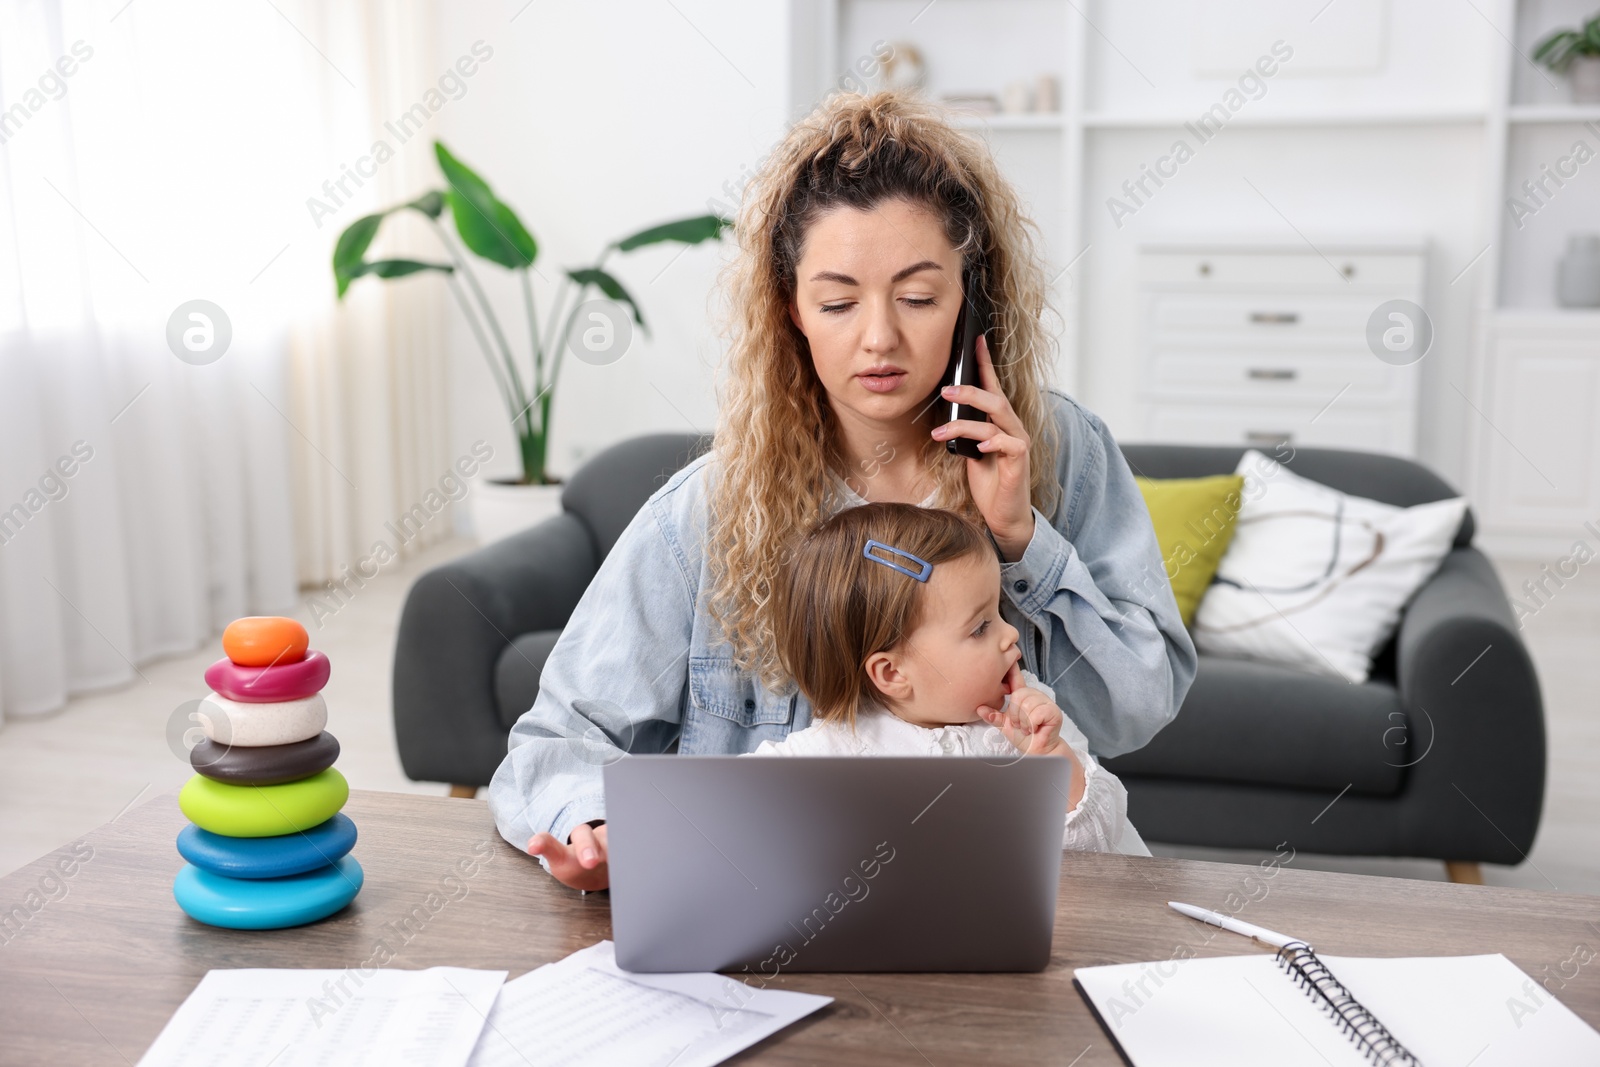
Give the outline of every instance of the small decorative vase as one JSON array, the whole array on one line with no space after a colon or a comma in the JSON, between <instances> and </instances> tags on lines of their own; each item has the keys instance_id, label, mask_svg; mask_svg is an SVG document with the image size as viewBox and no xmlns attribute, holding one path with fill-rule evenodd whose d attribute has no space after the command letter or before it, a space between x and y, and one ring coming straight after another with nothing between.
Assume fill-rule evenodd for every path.
<instances>
[{"instance_id":1,"label":"small decorative vase","mask_svg":"<svg viewBox=\"0 0 1600 1067\"><path fill-rule=\"evenodd\" d=\"M1033 105L1036 112L1047 113L1053 113L1059 111L1059 96L1057 79L1053 75L1047 74L1040 74L1035 81Z\"/></svg>"},{"instance_id":2,"label":"small decorative vase","mask_svg":"<svg viewBox=\"0 0 1600 1067\"><path fill-rule=\"evenodd\" d=\"M1560 305L1566 307L1600 307L1600 234L1570 234L1566 255L1558 263L1557 298Z\"/></svg>"},{"instance_id":3,"label":"small decorative vase","mask_svg":"<svg viewBox=\"0 0 1600 1067\"><path fill-rule=\"evenodd\" d=\"M1019 80L1007 83L1002 90L1002 113L1009 114L1019 114L1027 112L1031 106L1032 98L1031 89L1027 82Z\"/></svg>"},{"instance_id":4,"label":"small decorative vase","mask_svg":"<svg viewBox=\"0 0 1600 1067\"><path fill-rule=\"evenodd\" d=\"M1579 56L1573 60L1569 69L1570 83L1573 102L1577 104L1587 104L1600 103L1600 56Z\"/></svg>"}]
</instances>

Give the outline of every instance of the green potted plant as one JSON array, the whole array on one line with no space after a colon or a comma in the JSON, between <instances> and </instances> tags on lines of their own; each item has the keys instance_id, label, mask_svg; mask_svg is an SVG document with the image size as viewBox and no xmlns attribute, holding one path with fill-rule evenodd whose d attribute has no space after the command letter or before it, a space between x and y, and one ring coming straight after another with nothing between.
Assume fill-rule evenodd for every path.
<instances>
[{"instance_id":1,"label":"green potted plant","mask_svg":"<svg viewBox=\"0 0 1600 1067\"><path fill-rule=\"evenodd\" d=\"M1538 44L1532 57L1556 73L1568 73L1574 103L1600 103L1600 15L1596 15L1583 24L1582 29L1562 29L1551 34Z\"/></svg>"},{"instance_id":2,"label":"green potted plant","mask_svg":"<svg viewBox=\"0 0 1600 1067\"><path fill-rule=\"evenodd\" d=\"M389 280L429 270L443 274L487 363L518 439L521 477L480 482L474 495L473 518L479 540L489 541L535 523L559 510L559 483L549 477L546 467L552 409L564 356L586 294L594 288L649 334L638 303L604 266L608 255L666 242L692 245L719 238L730 221L714 214L688 217L650 227L607 245L591 266L563 270L543 337L540 333L530 271L538 256L538 243L511 207L499 199L484 180L436 140L433 147L447 187L354 221L337 239L332 264L338 297L342 300L351 283L365 275ZM476 256L511 271L517 278L525 310L531 355L526 375L470 263L440 220L448 209L459 243ZM367 259L367 253L385 217L410 210L426 218L447 253L448 262L393 258Z\"/></svg>"}]
</instances>

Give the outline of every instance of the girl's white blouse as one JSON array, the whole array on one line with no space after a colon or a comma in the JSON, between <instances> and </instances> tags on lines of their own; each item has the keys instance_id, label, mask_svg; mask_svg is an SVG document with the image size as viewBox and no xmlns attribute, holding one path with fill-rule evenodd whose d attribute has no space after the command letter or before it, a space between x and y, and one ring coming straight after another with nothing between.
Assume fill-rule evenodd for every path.
<instances>
[{"instance_id":1,"label":"girl's white blouse","mask_svg":"<svg viewBox=\"0 0 1600 1067\"><path fill-rule=\"evenodd\" d=\"M817 721L777 742L764 740L750 755L785 756L890 755L969 755L1018 757L1017 750L998 729L982 721L931 728L906 722L880 706L871 706L858 713L854 731L842 721ZM1063 715L1061 733L1085 771L1085 791L1078 805L1066 814L1062 848L1150 856L1150 851L1127 817L1127 793L1121 781L1089 754L1087 740L1069 716ZM1025 669L1021 672L1025 684L1055 700L1053 690Z\"/></svg>"}]
</instances>

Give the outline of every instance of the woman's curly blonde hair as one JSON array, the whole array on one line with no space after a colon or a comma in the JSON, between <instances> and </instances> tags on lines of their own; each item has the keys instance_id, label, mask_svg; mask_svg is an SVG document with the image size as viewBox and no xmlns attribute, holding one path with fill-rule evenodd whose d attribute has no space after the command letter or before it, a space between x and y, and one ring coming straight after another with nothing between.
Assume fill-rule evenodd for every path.
<instances>
[{"instance_id":1,"label":"woman's curly blonde hair","mask_svg":"<svg viewBox=\"0 0 1600 1067\"><path fill-rule=\"evenodd\" d=\"M707 553L711 568L707 607L726 633L737 668L754 673L768 691L785 692L792 684L777 657L772 597L779 572L795 540L837 510L837 482L847 473L828 399L811 360L808 343L789 316L805 235L816 219L841 206L865 210L896 197L924 206L942 220L947 238L962 256L963 269L977 269L993 305L996 376L1029 436L1030 500L1046 515L1053 515L1061 490L1055 479L1058 438L1045 391L1055 344L1040 320L1049 304L1036 227L980 139L956 129L942 110L908 89L865 94L837 93L789 131L747 186L733 226L739 250L718 279L728 302L726 374L713 448L716 475L711 493ZM929 437L919 458L938 486L935 504L983 522L969 492L963 459Z\"/></svg>"}]
</instances>

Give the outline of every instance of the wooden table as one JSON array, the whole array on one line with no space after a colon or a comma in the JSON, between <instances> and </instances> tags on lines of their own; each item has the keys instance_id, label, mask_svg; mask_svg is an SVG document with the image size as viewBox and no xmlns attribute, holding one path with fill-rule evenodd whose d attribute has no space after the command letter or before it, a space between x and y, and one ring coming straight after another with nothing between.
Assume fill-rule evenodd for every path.
<instances>
[{"instance_id":1,"label":"wooden table","mask_svg":"<svg viewBox=\"0 0 1600 1067\"><path fill-rule=\"evenodd\" d=\"M181 863L173 842L184 821L173 796L161 796L0 881L0 1045L4 1064L120 1064L135 1062L208 969L246 967L345 968L373 958L383 940L395 954L388 967L449 965L505 969L513 976L611 936L608 895L569 891L500 839L483 801L357 791L345 809L361 830L356 853L367 875L356 903L329 920L298 929L255 933L214 929L187 918L171 898L171 882ZM1165 908L1169 898L1233 912L1260 924L1293 932L1333 955L1506 954L1592 1025L1600 1025L1600 960L1572 973L1575 947L1600 950L1600 902L1593 897L1205 862L1067 853L1063 869L1051 966L1029 974L791 974L772 986L833 995L834 1003L730 1062L848 1065L1115 1064L1122 1060L1071 983L1076 966L1172 958L1176 954L1219 955L1262 951L1241 937L1212 931ZM459 874L458 862L474 860L471 876Z\"/></svg>"}]
</instances>

